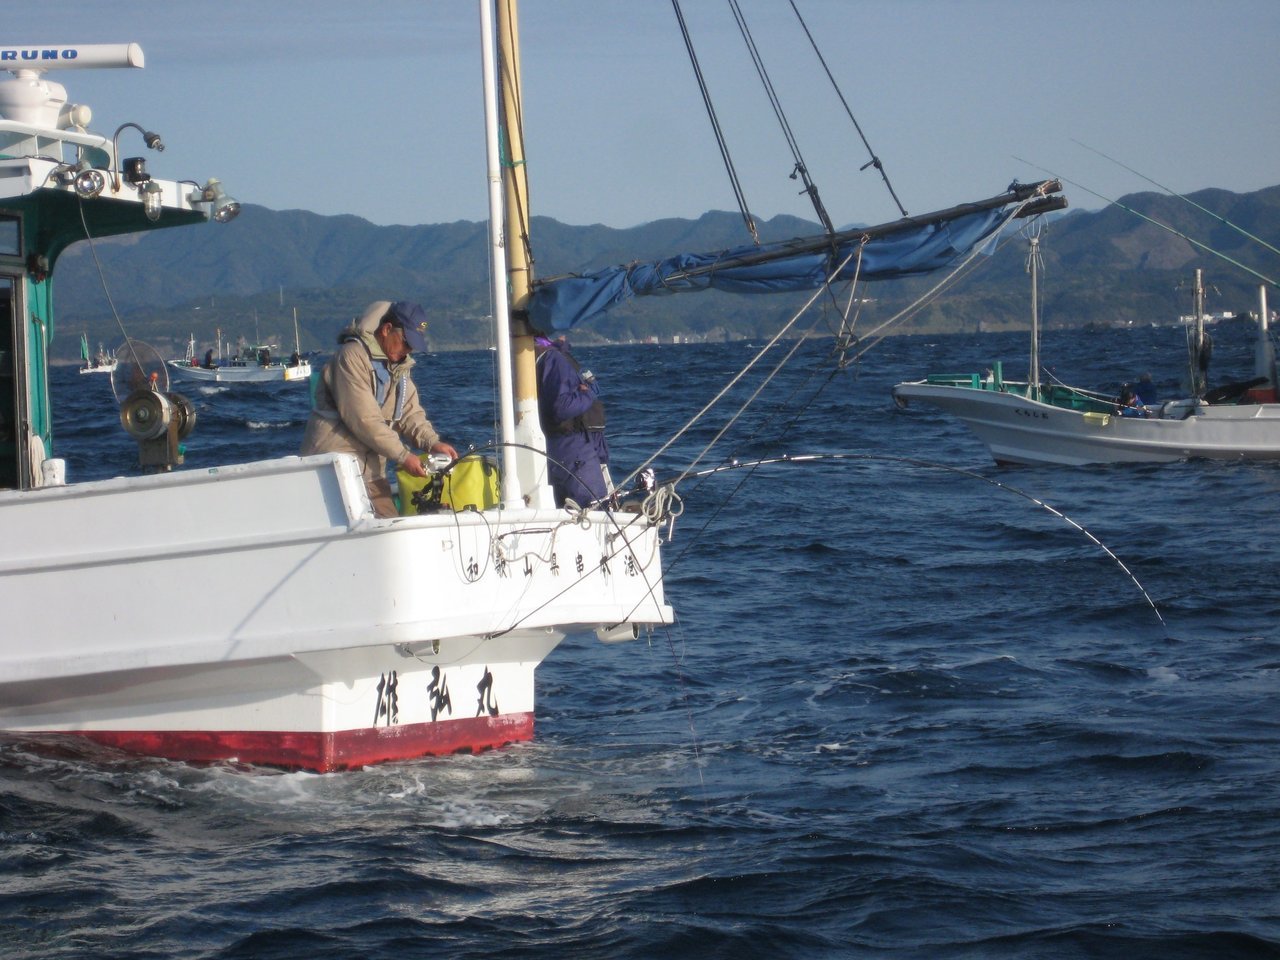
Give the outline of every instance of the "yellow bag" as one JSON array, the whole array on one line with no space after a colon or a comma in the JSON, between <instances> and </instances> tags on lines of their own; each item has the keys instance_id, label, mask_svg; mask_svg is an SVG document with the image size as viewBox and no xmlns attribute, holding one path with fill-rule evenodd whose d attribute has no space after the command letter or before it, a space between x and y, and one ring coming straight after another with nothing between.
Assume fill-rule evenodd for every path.
<instances>
[{"instance_id":1,"label":"yellow bag","mask_svg":"<svg viewBox=\"0 0 1280 960\"><path fill-rule=\"evenodd\" d=\"M469 508L484 510L499 504L499 472L496 462L475 454L470 454L455 462L447 473L430 474L426 477L416 477L398 469L396 473L399 486L400 513L405 517L445 510L462 511Z\"/></svg>"}]
</instances>

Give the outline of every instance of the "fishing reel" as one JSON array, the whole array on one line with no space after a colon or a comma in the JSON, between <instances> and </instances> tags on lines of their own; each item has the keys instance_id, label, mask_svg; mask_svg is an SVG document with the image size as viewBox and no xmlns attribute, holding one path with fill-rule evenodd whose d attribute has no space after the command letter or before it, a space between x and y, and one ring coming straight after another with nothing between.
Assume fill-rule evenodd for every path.
<instances>
[{"instance_id":1,"label":"fishing reel","mask_svg":"<svg viewBox=\"0 0 1280 960\"><path fill-rule=\"evenodd\" d=\"M117 352L120 361L112 376L112 389L119 403L121 424L127 434L137 442L139 450L139 466L146 472L165 472L183 464L184 448L181 442L191 433L196 421L196 412L192 402L182 395L170 392L167 366L156 350L147 344L129 339Z\"/></svg>"},{"instance_id":2,"label":"fishing reel","mask_svg":"<svg viewBox=\"0 0 1280 960\"><path fill-rule=\"evenodd\" d=\"M189 435L195 425L196 411L190 400L181 394L161 392L157 389L143 388L127 396L120 406L120 417L123 428L138 444L140 465L144 471L155 472L168 471L184 462L184 449L180 441Z\"/></svg>"}]
</instances>

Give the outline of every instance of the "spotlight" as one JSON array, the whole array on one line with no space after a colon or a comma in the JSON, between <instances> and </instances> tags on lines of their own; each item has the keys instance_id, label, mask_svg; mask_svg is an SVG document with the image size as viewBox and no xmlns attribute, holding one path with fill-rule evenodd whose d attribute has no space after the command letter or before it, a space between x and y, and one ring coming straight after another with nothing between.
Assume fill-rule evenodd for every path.
<instances>
[{"instance_id":1,"label":"spotlight","mask_svg":"<svg viewBox=\"0 0 1280 960\"><path fill-rule=\"evenodd\" d=\"M163 190L155 180L149 180L142 189L143 205L144 212L148 220L152 222L158 221L162 212Z\"/></svg>"},{"instance_id":2,"label":"spotlight","mask_svg":"<svg viewBox=\"0 0 1280 960\"><path fill-rule=\"evenodd\" d=\"M94 169L86 169L77 175L74 182L74 190L81 199L92 199L100 195L106 185L106 179L101 171Z\"/></svg>"},{"instance_id":3,"label":"spotlight","mask_svg":"<svg viewBox=\"0 0 1280 960\"><path fill-rule=\"evenodd\" d=\"M188 196L188 202L195 203L207 202L212 204L212 217L216 222L225 223L234 219L240 213L241 203L225 193L219 180L215 178L210 178L204 187L192 192Z\"/></svg>"}]
</instances>

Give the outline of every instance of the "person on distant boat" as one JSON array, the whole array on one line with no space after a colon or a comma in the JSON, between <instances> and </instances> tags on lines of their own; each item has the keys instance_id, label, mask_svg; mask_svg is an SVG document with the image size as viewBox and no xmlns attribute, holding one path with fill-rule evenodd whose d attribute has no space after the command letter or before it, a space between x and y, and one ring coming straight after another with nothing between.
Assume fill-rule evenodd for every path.
<instances>
[{"instance_id":1,"label":"person on distant boat","mask_svg":"<svg viewBox=\"0 0 1280 960\"><path fill-rule=\"evenodd\" d=\"M1152 406L1158 404L1158 394L1151 375L1148 371L1142 374L1134 390L1137 398L1140 403L1145 406Z\"/></svg>"},{"instance_id":2,"label":"person on distant boat","mask_svg":"<svg viewBox=\"0 0 1280 960\"><path fill-rule=\"evenodd\" d=\"M1122 387L1117 403L1117 414L1126 417L1145 417L1149 415L1147 411L1130 384L1126 383Z\"/></svg>"},{"instance_id":3,"label":"person on distant boat","mask_svg":"<svg viewBox=\"0 0 1280 960\"><path fill-rule=\"evenodd\" d=\"M213 358L213 349L211 348L206 351L203 362L203 367L207 369L214 369L215 366Z\"/></svg>"},{"instance_id":4,"label":"person on distant boat","mask_svg":"<svg viewBox=\"0 0 1280 960\"><path fill-rule=\"evenodd\" d=\"M603 503L611 494L608 472L609 454L605 431L605 413L598 382L590 371L583 371L563 336L554 342L544 336L536 336L535 347L540 419L547 446L548 474L557 506L563 506L568 499L582 506Z\"/></svg>"},{"instance_id":5,"label":"person on distant boat","mask_svg":"<svg viewBox=\"0 0 1280 960\"><path fill-rule=\"evenodd\" d=\"M366 488L377 516L397 516L387 471L389 461L416 478L428 475L423 460L405 444L458 459L457 451L441 438L427 417L409 372L414 364L411 351L425 352L425 311L417 303L377 301L367 307L358 322L340 332L338 349L317 378L314 402L301 447L302 456L328 452L353 453L360 459Z\"/></svg>"}]
</instances>

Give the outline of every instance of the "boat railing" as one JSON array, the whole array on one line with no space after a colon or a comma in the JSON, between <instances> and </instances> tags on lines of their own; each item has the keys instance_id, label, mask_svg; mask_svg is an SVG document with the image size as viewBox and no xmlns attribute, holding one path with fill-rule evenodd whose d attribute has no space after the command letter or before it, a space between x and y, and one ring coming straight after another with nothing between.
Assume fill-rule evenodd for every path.
<instances>
[{"instance_id":1,"label":"boat railing","mask_svg":"<svg viewBox=\"0 0 1280 960\"><path fill-rule=\"evenodd\" d=\"M70 145L76 149L89 148L100 151L94 164L109 170L112 146L111 139L101 135L75 130L51 128L0 118L0 153L9 159L26 158L41 158L64 162L68 159L63 150L64 145Z\"/></svg>"},{"instance_id":2,"label":"boat railing","mask_svg":"<svg viewBox=\"0 0 1280 960\"><path fill-rule=\"evenodd\" d=\"M994 369L988 373L937 373L928 375L925 382L930 385L955 387L1016 395L1061 408L1089 412L1113 413L1117 402L1115 397L1060 384L1039 384L1039 396L1034 396L1032 386L1025 382L1004 380L1000 371Z\"/></svg>"}]
</instances>

